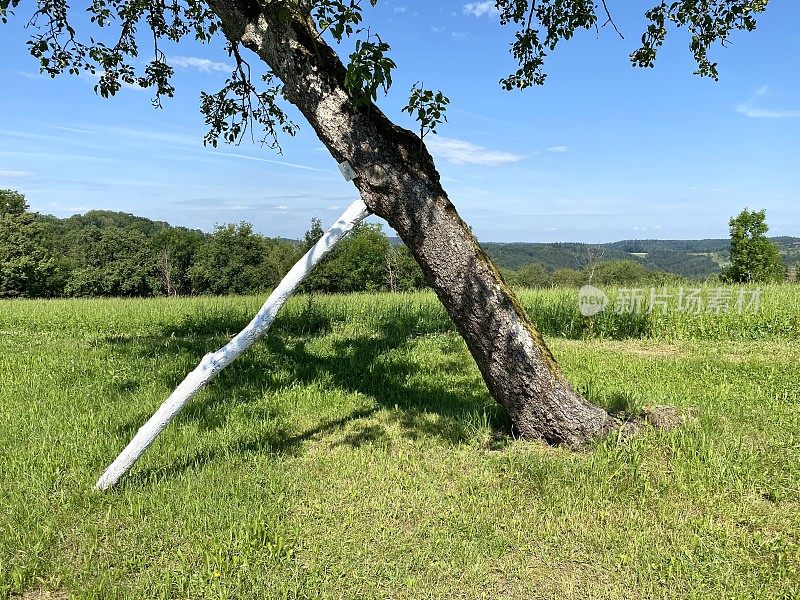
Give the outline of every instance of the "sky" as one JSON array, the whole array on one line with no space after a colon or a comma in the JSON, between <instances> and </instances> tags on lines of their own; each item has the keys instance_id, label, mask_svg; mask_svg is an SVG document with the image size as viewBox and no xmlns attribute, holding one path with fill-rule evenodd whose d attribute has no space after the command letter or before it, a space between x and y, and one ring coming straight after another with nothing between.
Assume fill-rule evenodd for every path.
<instances>
[{"instance_id":1,"label":"sky","mask_svg":"<svg viewBox=\"0 0 800 600\"><path fill-rule=\"evenodd\" d=\"M365 7L365 22L392 46L391 55L397 64L392 91L378 103L392 120L413 130L416 124L401 110L415 81L442 91L451 99L447 122L426 139L451 199L481 241L604 242L633 238L690 239L728 236L728 219L744 208L766 209L772 235L800 235L800 28L800 4L794 0L773 0L755 32L736 32L729 47L713 49L712 58L719 62L720 82L695 76L686 32L672 32L653 69L631 68L628 58L644 30L644 12L655 0L608 2L623 40L610 28L582 33L560 46L548 60L546 85L520 92L504 92L497 82L516 67L508 52L514 31L500 26L492 2L380 0L375 8ZM50 78L39 74L37 62L26 52L23 9L0 29L0 186L24 192L32 210L62 217L95 209L122 211L210 232L216 224L246 221L268 236L301 237L314 216L330 224L358 194L299 114L288 109L301 130L295 138L282 138L282 155L247 140L237 146L203 147L205 128L199 109L199 92L220 90L232 64L219 41L206 46L191 41L164 48L175 70L176 97L154 110L150 91L126 88L111 100L98 97L88 76Z\"/></svg>"}]
</instances>

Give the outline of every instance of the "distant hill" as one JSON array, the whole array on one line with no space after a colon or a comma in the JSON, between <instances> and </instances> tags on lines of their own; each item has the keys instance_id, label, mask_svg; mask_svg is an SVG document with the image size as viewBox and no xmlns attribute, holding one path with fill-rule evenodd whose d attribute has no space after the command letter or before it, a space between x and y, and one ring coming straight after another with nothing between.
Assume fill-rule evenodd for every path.
<instances>
[{"instance_id":1,"label":"distant hill","mask_svg":"<svg viewBox=\"0 0 800 600\"><path fill-rule=\"evenodd\" d=\"M515 270L532 262L540 262L549 272L561 268L582 269L590 260L590 256L602 255L602 261L635 260L648 269L674 273L688 278L702 280L719 273L729 261L730 239L705 239L701 240L625 240L604 244L565 243L483 242L482 246L499 267ZM791 264L800 261L800 238L784 236L771 239L777 244L786 263Z\"/></svg>"},{"instance_id":2,"label":"distant hill","mask_svg":"<svg viewBox=\"0 0 800 600\"><path fill-rule=\"evenodd\" d=\"M590 251L594 252L599 247L581 243L518 243L484 242L480 244L498 266L509 269L516 270L532 262L537 262L543 265L547 270L552 271L561 268L581 269L587 264ZM630 259L632 255L606 245L602 249L603 253L602 260L607 261Z\"/></svg>"}]
</instances>

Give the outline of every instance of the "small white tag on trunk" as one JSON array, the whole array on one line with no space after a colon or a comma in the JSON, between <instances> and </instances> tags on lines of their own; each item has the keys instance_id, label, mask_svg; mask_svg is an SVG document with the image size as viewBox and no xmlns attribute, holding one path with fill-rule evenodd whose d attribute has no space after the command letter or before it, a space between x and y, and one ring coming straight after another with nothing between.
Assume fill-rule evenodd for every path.
<instances>
[{"instance_id":1,"label":"small white tag on trunk","mask_svg":"<svg viewBox=\"0 0 800 600\"><path fill-rule=\"evenodd\" d=\"M346 181L352 181L356 176L355 172L347 160L338 164L340 170Z\"/></svg>"}]
</instances>

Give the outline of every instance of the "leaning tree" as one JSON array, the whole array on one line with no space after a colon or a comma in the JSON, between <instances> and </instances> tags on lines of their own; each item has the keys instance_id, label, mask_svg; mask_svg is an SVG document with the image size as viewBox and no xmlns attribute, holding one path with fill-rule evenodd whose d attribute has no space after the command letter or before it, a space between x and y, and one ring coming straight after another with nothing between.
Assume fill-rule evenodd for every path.
<instances>
[{"instance_id":1,"label":"leaning tree","mask_svg":"<svg viewBox=\"0 0 800 600\"><path fill-rule=\"evenodd\" d=\"M278 149L280 134L293 134L296 128L282 108L284 100L296 106L361 195L324 237L290 272L247 328L222 349L207 355L140 431L97 484L101 489L113 485L182 406L205 383L263 334L286 297L319 259L360 220L371 213L385 219L407 245L465 341L492 396L506 409L517 436L578 447L618 426L609 413L581 398L563 375L547 345L448 198L423 138L443 122L448 100L442 93L414 86L405 109L420 125L417 133L397 126L376 105L392 83L393 62L389 44L363 22L362 0L92 0L82 17L63 0L38 0L32 13L23 15L32 32L27 46L47 75L90 73L97 77L96 91L104 97L113 96L124 84L153 88L155 105L173 94L172 69L162 47L165 41L179 42L191 37L204 43L222 35L235 66L221 91L201 94L201 110L209 127L206 143L236 142L255 126L264 131L266 144ZM507 91L544 83L544 64L547 54L579 30L614 26L609 0L496 0L494 10L500 23L514 32L510 50L519 67L499 82ZM717 78L717 67L707 54L713 44L725 44L734 30L754 30L755 15L765 10L768 0L663 0L645 12L646 28L630 59L636 66L651 67L670 28L687 28L698 74ZM3 22L26 6L18 0L0 0ZM349 37L354 50L343 60L334 48ZM265 74L256 78L249 62L262 62ZM144 52L152 55L144 66L135 59Z\"/></svg>"}]
</instances>

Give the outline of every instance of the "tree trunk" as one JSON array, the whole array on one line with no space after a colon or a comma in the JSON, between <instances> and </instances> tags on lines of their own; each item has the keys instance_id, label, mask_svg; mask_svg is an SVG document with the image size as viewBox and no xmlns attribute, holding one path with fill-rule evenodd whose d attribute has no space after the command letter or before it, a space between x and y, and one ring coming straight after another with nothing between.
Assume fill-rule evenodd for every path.
<instances>
[{"instance_id":1,"label":"tree trunk","mask_svg":"<svg viewBox=\"0 0 800 600\"><path fill-rule=\"evenodd\" d=\"M176 291L173 285L173 265L171 253L168 246L165 246L159 256L159 261L158 266L161 273L163 282L165 286L166 295L169 297L177 295Z\"/></svg>"},{"instance_id":2,"label":"tree trunk","mask_svg":"<svg viewBox=\"0 0 800 600\"><path fill-rule=\"evenodd\" d=\"M392 123L376 106L354 104L344 86L345 68L334 51L319 37L308 19L287 12L285 3L269 3L264 6L250 0L209 0L210 5L220 18L225 35L256 53L284 83L284 96L300 110L337 162L348 161L357 175L354 181L370 211L385 219L396 231L412 253L467 344L493 397L507 410L517 436L578 447L593 438L607 434L616 422L602 409L587 402L570 386L543 340L444 192L433 160L417 135Z\"/></svg>"},{"instance_id":3,"label":"tree trunk","mask_svg":"<svg viewBox=\"0 0 800 600\"><path fill-rule=\"evenodd\" d=\"M368 215L369 211L360 199L352 203L337 221L306 253L283 278L248 325L224 346L215 352L205 355L196 368L188 375L144 425L139 429L134 437L101 476L96 484L96 489L105 490L115 485L118 481L142 455L154 440L200 389L258 340L266 334L283 304L315 266L332 250L334 246Z\"/></svg>"}]
</instances>

